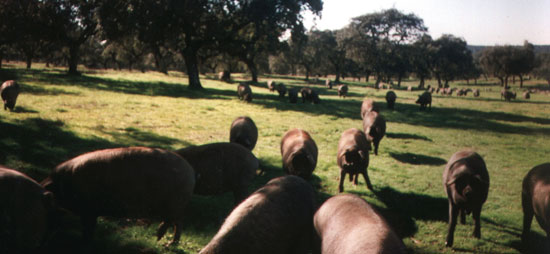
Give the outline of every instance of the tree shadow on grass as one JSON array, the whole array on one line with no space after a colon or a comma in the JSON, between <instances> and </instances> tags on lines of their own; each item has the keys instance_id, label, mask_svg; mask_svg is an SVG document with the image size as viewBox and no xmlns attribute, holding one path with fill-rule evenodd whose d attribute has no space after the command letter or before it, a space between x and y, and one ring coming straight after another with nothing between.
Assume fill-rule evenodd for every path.
<instances>
[{"instance_id":1,"label":"tree shadow on grass","mask_svg":"<svg viewBox=\"0 0 550 254\"><path fill-rule=\"evenodd\" d=\"M402 193L390 187L384 187L374 192L374 193L378 199L386 205L387 209L381 209L382 214L389 219L388 221L401 237L405 237L413 235L417 230L416 226L412 219L430 221L439 221L446 222L448 219L448 200L444 198L440 198L416 193Z\"/></svg>"},{"instance_id":2,"label":"tree shadow on grass","mask_svg":"<svg viewBox=\"0 0 550 254\"><path fill-rule=\"evenodd\" d=\"M133 127L129 127L119 131L111 131L101 130L102 133L109 135L114 139L114 143L120 144L124 144L126 146L140 146L161 148L170 150L173 145L180 144L183 148L194 144L185 141L160 135L150 132L144 131Z\"/></svg>"},{"instance_id":3,"label":"tree shadow on grass","mask_svg":"<svg viewBox=\"0 0 550 254\"><path fill-rule=\"evenodd\" d=\"M23 106L16 106L12 112L19 113L39 113L38 111L31 109L28 108Z\"/></svg>"},{"instance_id":4,"label":"tree shadow on grass","mask_svg":"<svg viewBox=\"0 0 550 254\"><path fill-rule=\"evenodd\" d=\"M403 163L406 163L416 165L428 165L437 166L446 164L447 161L443 159L436 157L429 156L420 154L408 153L396 153L390 152L389 155L395 159Z\"/></svg>"},{"instance_id":5,"label":"tree shadow on grass","mask_svg":"<svg viewBox=\"0 0 550 254\"><path fill-rule=\"evenodd\" d=\"M416 134L404 133L386 133L386 135L388 138L399 139L416 139L421 140L428 141L432 142L432 140L425 136L420 135Z\"/></svg>"},{"instance_id":6,"label":"tree shadow on grass","mask_svg":"<svg viewBox=\"0 0 550 254\"><path fill-rule=\"evenodd\" d=\"M21 88L21 94L45 95L58 95L62 94L73 95L79 95L79 93L73 92L69 92L62 89L54 88L47 88L39 86L32 85L28 85L23 83L19 83L19 84Z\"/></svg>"}]
</instances>

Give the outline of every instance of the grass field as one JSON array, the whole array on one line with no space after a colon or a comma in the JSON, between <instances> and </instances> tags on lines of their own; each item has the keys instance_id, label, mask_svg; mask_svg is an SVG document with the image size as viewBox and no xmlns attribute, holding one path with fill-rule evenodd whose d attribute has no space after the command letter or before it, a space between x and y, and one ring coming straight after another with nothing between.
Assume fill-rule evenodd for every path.
<instances>
[{"instance_id":1,"label":"grass field","mask_svg":"<svg viewBox=\"0 0 550 254\"><path fill-rule=\"evenodd\" d=\"M59 163L85 152L105 148L135 145L176 149L187 146L229 140L229 128L233 119L242 115L249 115L259 128L259 138L254 153L268 173L257 177L250 191L255 190L274 177L282 175L279 145L283 134L291 128L302 128L311 134L319 149L318 163L311 182L318 191L319 203L337 193L339 170L336 164L337 143L343 130L354 127L361 129L360 106L364 97L373 98L384 108L381 113L387 120L387 136L381 141L379 155L370 157L369 176L374 186L374 192L367 190L363 180L355 187L346 181L344 191L359 195L378 208L402 238L411 253L550 253L544 245L544 235L537 222L533 221L533 243L523 250L520 240L522 225L521 182L527 171L536 165L550 161L550 96L543 93L532 94L530 100L518 99L511 102L500 101L500 86L493 80L467 85L462 81L451 83L452 87L480 88L481 96L475 99L470 92L466 97L434 95L431 111L419 111L415 101L420 91L406 92L407 85L417 86L418 81L407 81L395 90L398 97L394 111L385 110L385 90L375 90L372 83L346 82L350 87L349 98L339 99L335 89L329 90L322 85L308 85L301 78L277 76L262 76L259 84L252 87L254 98L250 104L239 101L236 95L236 83L225 83L202 76L203 92L187 89L187 78L178 72L168 76L153 72L86 71L79 77L67 77L62 70L39 66L29 71L18 65L5 64L0 72L0 80L16 79L22 87L15 112L0 112L0 163L23 172L40 181ZM62 226L67 229L56 233L49 248L62 253L77 253L83 251L91 253L196 253L210 240L232 208L232 196L228 194L217 197L194 196L189 206L181 243L175 247L164 247L171 236L157 243L154 235L158 222L121 220L102 218L92 244L80 243L80 228L76 218L67 218ZM467 148L474 149L485 159L491 180L488 200L482 210L481 239L472 238L473 220L468 216L467 225L457 225L454 248L444 248L448 214L448 206L441 179L445 163L454 152ZM314 86L321 94L322 104L288 104L288 98L280 99L265 87L268 79L281 81L290 86ZM543 81L531 80L524 85L529 88L545 87ZM521 94L517 84L511 86Z\"/></svg>"}]
</instances>

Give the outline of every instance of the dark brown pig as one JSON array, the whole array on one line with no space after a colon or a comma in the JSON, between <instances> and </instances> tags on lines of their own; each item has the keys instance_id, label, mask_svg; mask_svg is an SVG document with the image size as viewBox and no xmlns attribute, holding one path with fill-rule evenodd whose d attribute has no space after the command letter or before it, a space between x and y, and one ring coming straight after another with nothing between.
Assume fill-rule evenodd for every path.
<instances>
[{"instance_id":1,"label":"dark brown pig","mask_svg":"<svg viewBox=\"0 0 550 254\"><path fill-rule=\"evenodd\" d=\"M389 226L383 217L369 204L364 200L357 196L352 194L340 194L327 199L314 215L314 226L320 243L315 244L313 254L354 254L361 253L384 254L403 254L407 253L405 246L399 237Z\"/></svg>"},{"instance_id":2,"label":"dark brown pig","mask_svg":"<svg viewBox=\"0 0 550 254\"><path fill-rule=\"evenodd\" d=\"M334 82L332 82L328 79L325 80L325 85L328 89L332 89L333 83Z\"/></svg>"},{"instance_id":3,"label":"dark brown pig","mask_svg":"<svg viewBox=\"0 0 550 254\"><path fill-rule=\"evenodd\" d=\"M523 181L522 192L522 206L524 215L523 222L522 242L528 245L528 238L530 231L533 217L535 217L541 227L547 236L547 243L550 244L550 167L550 163L545 163L535 167L528 172Z\"/></svg>"},{"instance_id":4,"label":"dark brown pig","mask_svg":"<svg viewBox=\"0 0 550 254\"><path fill-rule=\"evenodd\" d=\"M270 80L267 82L267 86L270 92L271 92L275 91L275 87L276 85L274 81Z\"/></svg>"},{"instance_id":5,"label":"dark brown pig","mask_svg":"<svg viewBox=\"0 0 550 254\"><path fill-rule=\"evenodd\" d=\"M526 99L530 99L530 95L529 91L525 91L523 94L523 98Z\"/></svg>"},{"instance_id":6,"label":"dark brown pig","mask_svg":"<svg viewBox=\"0 0 550 254\"><path fill-rule=\"evenodd\" d=\"M309 178L314 170L316 166L318 154L318 150L316 144L310 135L306 131L299 129L293 129L286 132L281 142L281 151L283 166L283 168L286 174L297 175L304 178Z\"/></svg>"},{"instance_id":7,"label":"dark brown pig","mask_svg":"<svg viewBox=\"0 0 550 254\"><path fill-rule=\"evenodd\" d=\"M428 92L424 92L423 94L419 95L419 96L416 102L418 104L420 104L420 110L428 108L427 107L428 104L429 106L430 111L431 109L432 97L430 93Z\"/></svg>"},{"instance_id":8,"label":"dark brown pig","mask_svg":"<svg viewBox=\"0 0 550 254\"><path fill-rule=\"evenodd\" d=\"M339 192L343 192L344 188L343 186L346 174L349 174L349 179L354 182L354 185L357 185L358 179L358 175L362 174L368 188L368 189L372 190L373 188L368 176L367 171L369 160L369 150L371 149L371 145L363 131L355 128L351 128L343 132L338 144L337 163L340 169Z\"/></svg>"},{"instance_id":9,"label":"dark brown pig","mask_svg":"<svg viewBox=\"0 0 550 254\"><path fill-rule=\"evenodd\" d=\"M320 103L320 99L318 94L317 91L314 90L308 87L304 87L306 88L302 88L300 91L302 98L302 102L305 103L306 101L310 102L314 104L318 104Z\"/></svg>"},{"instance_id":10,"label":"dark brown pig","mask_svg":"<svg viewBox=\"0 0 550 254\"><path fill-rule=\"evenodd\" d=\"M363 119L363 128L364 132L367 136L367 139L374 144L374 154L377 155L378 151L379 144L382 138L384 137L386 129L386 121L382 115L375 111L368 111Z\"/></svg>"},{"instance_id":11,"label":"dark brown pig","mask_svg":"<svg viewBox=\"0 0 550 254\"><path fill-rule=\"evenodd\" d=\"M247 102L251 102L252 100L252 92L250 86L246 84L239 84L238 87L238 98Z\"/></svg>"},{"instance_id":12,"label":"dark brown pig","mask_svg":"<svg viewBox=\"0 0 550 254\"><path fill-rule=\"evenodd\" d=\"M511 101L512 99L516 99L516 93L514 92L512 92L508 90L502 90L501 93L501 99L504 99L506 101Z\"/></svg>"},{"instance_id":13,"label":"dark brown pig","mask_svg":"<svg viewBox=\"0 0 550 254\"><path fill-rule=\"evenodd\" d=\"M289 102L292 103L297 103L298 97L298 89L296 88L291 88L288 90Z\"/></svg>"},{"instance_id":14,"label":"dark brown pig","mask_svg":"<svg viewBox=\"0 0 550 254\"><path fill-rule=\"evenodd\" d=\"M292 254L305 253L310 249L313 229L313 215L315 211L315 195L312 186L304 180L295 176L282 176L269 181L266 185L252 194L232 211L211 241L201 250L199 254L273 254L288 253Z\"/></svg>"},{"instance_id":15,"label":"dark brown pig","mask_svg":"<svg viewBox=\"0 0 550 254\"><path fill-rule=\"evenodd\" d=\"M280 98L284 98L285 94L286 94L287 90L286 86L282 83L278 83L280 84L277 84L276 89L278 93Z\"/></svg>"},{"instance_id":16,"label":"dark brown pig","mask_svg":"<svg viewBox=\"0 0 550 254\"><path fill-rule=\"evenodd\" d=\"M8 80L3 83L0 88L0 92L4 105L4 110L10 109L10 111L13 111L16 103L17 98L19 94L20 90L18 83L13 80Z\"/></svg>"},{"instance_id":17,"label":"dark brown pig","mask_svg":"<svg viewBox=\"0 0 550 254\"><path fill-rule=\"evenodd\" d=\"M344 99L347 95L348 90L348 86L344 84L343 84L339 86L338 87L338 93L339 97L344 97Z\"/></svg>"},{"instance_id":18,"label":"dark brown pig","mask_svg":"<svg viewBox=\"0 0 550 254\"><path fill-rule=\"evenodd\" d=\"M473 96L475 97L479 97L480 95L480 90L478 89L474 89L473 92Z\"/></svg>"},{"instance_id":19,"label":"dark brown pig","mask_svg":"<svg viewBox=\"0 0 550 254\"><path fill-rule=\"evenodd\" d=\"M252 119L247 116L240 116L233 121L231 125L230 132L230 142L237 143L242 145L251 151L253 150L256 144L258 137L258 130L255 124Z\"/></svg>"},{"instance_id":20,"label":"dark brown pig","mask_svg":"<svg viewBox=\"0 0 550 254\"><path fill-rule=\"evenodd\" d=\"M448 197L449 205L449 224L448 233L446 239L446 246L453 246L454 232L456 225L459 211L461 215L461 223L465 223L466 214L472 213L475 222L475 226L473 234L475 238L480 238L480 215L482 207L488 196L489 184L489 175L483 158L478 154L472 151L466 150L454 153L447 164L443 173L443 183L445 191Z\"/></svg>"},{"instance_id":21,"label":"dark brown pig","mask_svg":"<svg viewBox=\"0 0 550 254\"><path fill-rule=\"evenodd\" d=\"M162 238L169 226L175 225L173 244L178 243L181 233L186 205L192 195L195 184L195 175L194 171L187 161L175 153L159 149L140 147L130 147L100 150L84 154L67 161L57 166L47 179L42 182L43 186L54 193L59 205L71 211L80 216L83 227L85 240L91 238L99 216L109 216L121 218L143 218L156 219L162 221L157 233L158 240Z\"/></svg>"},{"instance_id":22,"label":"dark brown pig","mask_svg":"<svg viewBox=\"0 0 550 254\"><path fill-rule=\"evenodd\" d=\"M379 112L378 107L372 99L364 99L361 106L361 116L363 120L365 116L368 112L373 111Z\"/></svg>"},{"instance_id":23,"label":"dark brown pig","mask_svg":"<svg viewBox=\"0 0 550 254\"><path fill-rule=\"evenodd\" d=\"M386 93L386 97L387 107L390 109L394 109L394 107L396 99L396 95L394 91L389 91Z\"/></svg>"},{"instance_id":24,"label":"dark brown pig","mask_svg":"<svg viewBox=\"0 0 550 254\"><path fill-rule=\"evenodd\" d=\"M45 189L36 182L24 174L0 165L0 253L33 253L39 249L43 245L48 233L48 227L52 226L50 216L54 207L54 203L53 194Z\"/></svg>"},{"instance_id":25,"label":"dark brown pig","mask_svg":"<svg viewBox=\"0 0 550 254\"><path fill-rule=\"evenodd\" d=\"M256 175L256 171L259 167L259 163L256 157L247 149L239 144L231 143L213 143L197 146L192 146L178 150L175 152L188 161L195 171L196 177L196 182L194 190L194 194L205 195L216 195L231 191L233 194L235 203L237 204L248 196L248 187Z\"/></svg>"}]
</instances>

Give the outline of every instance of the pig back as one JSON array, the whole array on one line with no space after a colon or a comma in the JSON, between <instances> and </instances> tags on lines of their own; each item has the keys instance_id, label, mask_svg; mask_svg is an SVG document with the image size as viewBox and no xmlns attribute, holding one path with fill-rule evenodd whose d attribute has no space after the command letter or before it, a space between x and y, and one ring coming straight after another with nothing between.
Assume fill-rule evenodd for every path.
<instances>
[{"instance_id":1,"label":"pig back","mask_svg":"<svg viewBox=\"0 0 550 254\"><path fill-rule=\"evenodd\" d=\"M307 177L312 173L316 166L318 154L318 149L315 142L310 135L306 131L299 129L292 129L286 133L282 139L281 144L281 150L283 165L286 169L291 169L291 174L298 174L303 175ZM300 169L293 168L292 162L294 158L297 154L306 155L312 158L311 165L308 165L308 168L304 168ZM293 170L299 171L301 172L292 172Z\"/></svg>"},{"instance_id":2,"label":"pig back","mask_svg":"<svg viewBox=\"0 0 550 254\"><path fill-rule=\"evenodd\" d=\"M80 214L92 214L98 216L106 215L118 217L169 219L179 219L187 202L192 194L195 183L194 170L183 158L174 153L159 149L140 147L131 147L101 150L84 154L70 160L59 165L50 176L50 182L44 182L46 188L53 191L61 205Z\"/></svg>"},{"instance_id":3,"label":"pig back","mask_svg":"<svg viewBox=\"0 0 550 254\"><path fill-rule=\"evenodd\" d=\"M27 176L19 172L0 165L0 253L14 253L31 251L36 249L42 244L48 228L48 213L53 206L53 198L51 194L45 190L36 182Z\"/></svg>"},{"instance_id":4,"label":"pig back","mask_svg":"<svg viewBox=\"0 0 550 254\"><path fill-rule=\"evenodd\" d=\"M363 119L363 128L364 132L370 140L373 139L381 138L385 133L386 127L386 122L385 120L378 112L374 111L370 111L365 114L365 116Z\"/></svg>"},{"instance_id":5,"label":"pig back","mask_svg":"<svg viewBox=\"0 0 550 254\"><path fill-rule=\"evenodd\" d=\"M200 253L205 254L224 253L222 254L273 253L305 253L310 245L313 217L315 206L315 195L312 186L301 178L294 176L283 176L271 180L266 185L255 192L237 206L226 219L220 229L214 237Z\"/></svg>"},{"instance_id":6,"label":"pig back","mask_svg":"<svg viewBox=\"0 0 550 254\"><path fill-rule=\"evenodd\" d=\"M367 138L363 131L355 128L350 128L342 133L341 137L338 144L338 165L341 166L342 160L345 155L346 150L349 149L363 152L366 157L369 153L370 147L370 143ZM368 162L368 157L367 158L367 164Z\"/></svg>"},{"instance_id":7,"label":"pig back","mask_svg":"<svg viewBox=\"0 0 550 254\"><path fill-rule=\"evenodd\" d=\"M539 224L546 232L550 232L550 163L546 163L537 166L530 170L523 180L522 195L523 199L528 198L530 199L530 204L537 220Z\"/></svg>"},{"instance_id":8,"label":"pig back","mask_svg":"<svg viewBox=\"0 0 550 254\"><path fill-rule=\"evenodd\" d=\"M456 177L471 177L478 175L480 180L486 185L479 189L481 195L477 197L482 204L487 198L490 179L486 165L483 159L480 155L473 151L467 150L463 150L453 154L446 165L443 175L443 184L445 188L444 188L448 196L450 193L449 185L457 180Z\"/></svg>"},{"instance_id":9,"label":"pig back","mask_svg":"<svg viewBox=\"0 0 550 254\"><path fill-rule=\"evenodd\" d=\"M213 143L199 146L192 146L177 150L176 153L186 159L195 171L196 177L196 181L194 193L202 195L213 195L220 194L225 192L248 187L256 175L256 171L259 167L259 161L249 150L239 144L231 143Z\"/></svg>"},{"instance_id":10,"label":"pig back","mask_svg":"<svg viewBox=\"0 0 550 254\"><path fill-rule=\"evenodd\" d=\"M252 151L256 144L258 136L258 130L255 124L252 119L246 116L241 116L233 121L230 130L230 142L238 143L244 146Z\"/></svg>"},{"instance_id":11,"label":"pig back","mask_svg":"<svg viewBox=\"0 0 550 254\"><path fill-rule=\"evenodd\" d=\"M315 246L321 249L323 254L343 254L366 253L406 253L406 249L402 241L392 230L380 214L365 201L356 195L350 194L342 194L329 198L318 210L314 216L314 224L315 230L321 241L321 246Z\"/></svg>"}]
</instances>

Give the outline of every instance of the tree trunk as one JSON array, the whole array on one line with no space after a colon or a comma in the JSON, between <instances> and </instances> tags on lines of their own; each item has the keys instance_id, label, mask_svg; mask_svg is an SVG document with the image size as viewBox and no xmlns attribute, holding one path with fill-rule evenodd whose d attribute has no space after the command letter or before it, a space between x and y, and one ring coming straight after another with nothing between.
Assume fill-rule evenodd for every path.
<instances>
[{"instance_id":1,"label":"tree trunk","mask_svg":"<svg viewBox=\"0 0 550 254\"><path fill-rule=\"evenodd\" d=\"M474 79L474 84L477 85L477 78Z\"/></svg>"},{"instance_id":2,"label":"tree trunk","mask_svg":"<svg viewBox=\"0 0 550 254\"><path fill-rule=\"evenodd\" d=\"M438 82L438 87L441 88L442 86L441 77L438 75L436 75Z\"/></svg>"},{"instance_id":3,"label":"tree trunk","mask_svg":"<svg viewBox=\"0 0 550 254\"><path fill-rule=\"evenodd\" d=\"M340 73L337 73L335 79L335 81L334 81L336 84L340 82Z\"/></svg>"},{"instance_id":4,"label":"tree trunk","mask_svg":"<svg viewBox=\"0 0 550 254\"><path fill-rule=\"evenodd\" d=\"M188 46L184 49L183 53L188 76L189 86L190 89L203 89L203 88L200 82L198 67L197 60L197 51L199 50Z\"/></svg>"},{"instance_id":5,"label":"tree trunk","mask_svg":"<svg viewBox=\"0 0 550 254\"><path fill-rule=\"evenodd\" d=\"M252 82L254 83L258 83L258 71L256 66L253 60L251 59L246 59L245 62L248 68L251 73L252 77Z\"/></svg>"},{"instance_id":6,"label":"tree trunk","mask_svg":"<svg viewBox=\"0 0 550 254\"><path fill-rule=\"evenodd\" d=\"M31 69L32 61L32 56L28 56L27 54L26 61L26 69Z\"/></svg>"},{"instance_id":7,"label":"tree trunk","mask_svg":"<svg viewBox=\"0 0 550 254\"><path fill-rule=\"evenodd\" d=\"M449 83L448 85L449 81L450 80L445 79L444 87L447 88L449 87Z\"/></svg>"},{"instance_id":8,"label":"tree trunk","mask_svg":"<svg viewBox=\"0 0 550 254\"><path fill-rule=\"evenodd\" d=\"M519 77L520 79L520 88L524 87L523 86L523 77L520 73Z\"/></svg>"},{"instance_id":9,"label":"tree trunk","mask_svg":"<svg viewBox=\"0 0 550 254\"><path fill-rule=\"evenodd\" d=\"M368 73L365 77L366 83L370 82L369 81L369 75Z\"/></svg>"},{"instance_id":10,"label":"tree trunk","mask_svg":"<svg viewBox=\"0 0 550 254\"><path fill-rule=\"evenodd\" d=\"M399 88L402 80L402 75L398 75L398 86Z\"/></svg>"},{"instance_id":11,"label":"tree trunk","mask_svg":"<svg viewBox=\"0 0 550 254\"><path fill-rule=\"evenodd\" d=\"M515 84L515 74L514 76L513 74L512 79L513 84Z\"/></svg>"},{"instance_id":12,"label":"tree trunk","mask_svg":"<svg viewBox=\"0 0 550 254\"><path fill-rule=\"evenodd\" d=\"M305 81L309 81L309 78L310 72L308 68L305 68L306 72L306 74Z\"/></svg>"},{"instance_id":13,"label":"tree trunk","mask_svg":"<svg viewBox=\"0 0 550 254\"><path fill-rule=\"evenodd\" d=\"M69 56L68 63L69 67L68 74L71 75L79 75L79 73L77 70L78 63L79 57L79 45L72 44L69 48Z\"/></svg>"},{"instance_id":14,"label":"tree trunk","mask_svg":"<svg viewBox=\"0 0 550 254\"><path fill-rule=\"evenodd\" d=\"M0 69L2 69L2 65L4 53L1 49L0 51Z\"/></svg>"},{"instance_id":15,"label":"tree trunk","mask_svg":"<svg viewBox=\"0 0 550 254\"><path fill-rule=\"evenodd\" d=\"M508 89L508 78L510 77L506 76L504 80L505 80L505 89Z\"/></svg>"},{"instance_id":16,"label":"tree trunk","mask_svg":"<svg viewBox=\"0 0 550 254\"><path fill-rule=\"evenodd\" d=\"M155 58L155 64L157 68L158 71L166 75L168 75L167 68L166 64L160 51L158 47L153 47L153 54Z\"/></svg>"},{"instance_id":17,"label":"tree trunk","mask_svg":"<svg viewBox=\"0 0 550 254\"><path fill-rule=\"evenodd\" d=\"M424 89L425 83L425 78L426 77L422 76L420 78L420 83L418 87L420 89Z\"/></svg>"},{"instance_id":18,"label":"tree trunk","mask_svg":"<svg viewBox=\"0 0 550 254\"><path fill-rule=\"evenodd\" d=\"M504 87L505 84L504 79L503 77L498 77L498 78L500 81L502 87Z\"/></svg>"}]
</instances>

